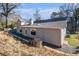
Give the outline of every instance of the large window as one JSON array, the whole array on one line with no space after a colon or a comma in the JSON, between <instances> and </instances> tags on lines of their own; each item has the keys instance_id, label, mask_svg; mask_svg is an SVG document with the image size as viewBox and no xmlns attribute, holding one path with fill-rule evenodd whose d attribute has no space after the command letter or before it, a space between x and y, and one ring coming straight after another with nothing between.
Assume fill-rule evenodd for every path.
<instances>
[{"instance_id":1,"label":"large window","mask_svg":"<svg viewBox=\"0 0 79 59\"><path fill-rule=\"evenodd\" d=\"M36 35L36 29L32 29L34 30L31 30L31 35Z\"/></svg>"}]
</instances>

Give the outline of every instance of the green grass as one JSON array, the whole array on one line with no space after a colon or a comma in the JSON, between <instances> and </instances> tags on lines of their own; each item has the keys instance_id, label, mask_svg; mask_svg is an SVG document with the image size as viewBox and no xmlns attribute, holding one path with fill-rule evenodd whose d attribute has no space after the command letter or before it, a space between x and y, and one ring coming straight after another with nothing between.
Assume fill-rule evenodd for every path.
<instances>
[{"instance_id":1,"label":"green grass","mask_svg":"<svg viewBox=\"0 0 79 59\"><path fill-rule=\"evenodd\" d=\"M77 39L78 35L76 34L70 34L70 38L66 38L66 39L71 46L78 47L79 45L79 39Z\"/></svg>"}]
</instances>

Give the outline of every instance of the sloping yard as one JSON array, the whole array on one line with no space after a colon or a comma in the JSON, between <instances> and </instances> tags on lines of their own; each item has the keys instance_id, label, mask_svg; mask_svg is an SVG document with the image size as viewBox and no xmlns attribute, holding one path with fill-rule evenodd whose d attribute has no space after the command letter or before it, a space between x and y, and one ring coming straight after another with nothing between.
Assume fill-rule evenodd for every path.
<instances>
[{"instance_id":1,"label":"sloping yard","mask_svg":"<svg viewBox=\"0 0 79 59\"><path fill-rule=\"evenodd\" d=\"M23 43L15 38L7 32L1 31L0 32L0 55L9 56L37 56L35 55L42 56L47 56L45 55L49 56L47 55L54 56L64 56L68 54L65 53L54 49L50 49L45 47L38 48L38 47L27 46L29 45Z\"/></svg>"}]
</instances>

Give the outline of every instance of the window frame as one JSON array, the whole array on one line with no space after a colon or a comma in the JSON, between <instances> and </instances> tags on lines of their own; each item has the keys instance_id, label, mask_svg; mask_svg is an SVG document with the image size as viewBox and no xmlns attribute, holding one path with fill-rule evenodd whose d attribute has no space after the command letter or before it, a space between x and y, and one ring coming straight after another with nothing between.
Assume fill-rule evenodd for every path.
<instances>
[{"instance_id":1,"label":"window frame","mask_svg":"<svg viewBox=\"0 0 79 59\"><path fill-rule=\"evenodd\" d=\"M31 35L36 35L36 29L32 29L31 31Z\"/></svg>"}]
</instances>

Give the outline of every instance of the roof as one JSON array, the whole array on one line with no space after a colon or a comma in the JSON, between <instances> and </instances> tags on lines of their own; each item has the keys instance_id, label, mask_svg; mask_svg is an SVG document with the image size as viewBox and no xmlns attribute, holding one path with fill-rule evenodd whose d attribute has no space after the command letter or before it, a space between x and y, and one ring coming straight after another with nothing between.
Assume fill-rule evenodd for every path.
<instances>
[{"instance_id":1,"label":"roof","mask_svg":"<svg viewBox=\"0 0 79 59\"><path fill-rule=\"evenodd\" d=\"M63 21L67 20L67 17L60 17L58 18L49 19L43 20L39 20L33 22L35 23L43 23L52 22Z\"/></svg>"}]
</instances>

